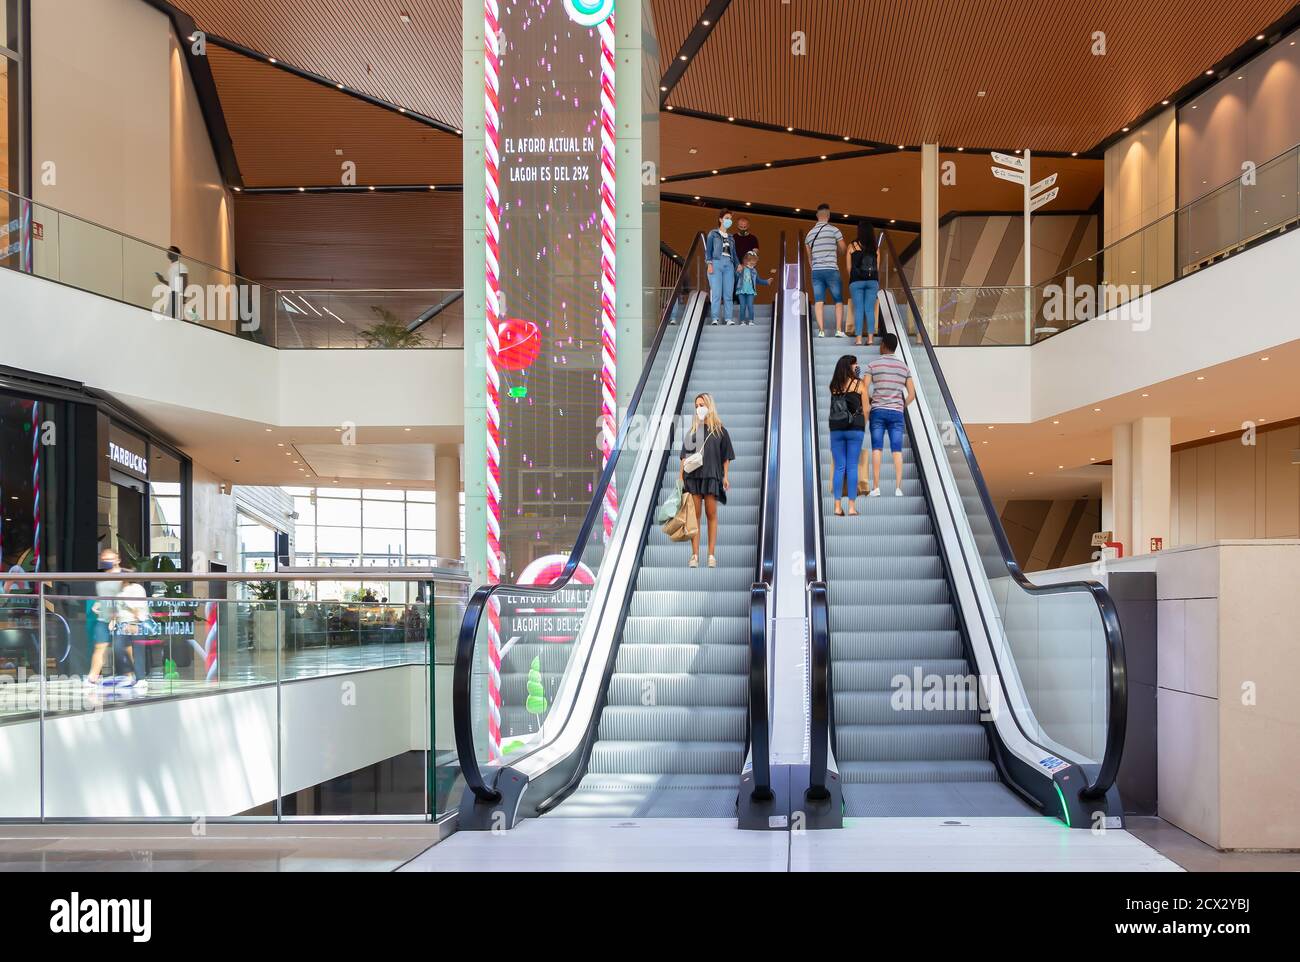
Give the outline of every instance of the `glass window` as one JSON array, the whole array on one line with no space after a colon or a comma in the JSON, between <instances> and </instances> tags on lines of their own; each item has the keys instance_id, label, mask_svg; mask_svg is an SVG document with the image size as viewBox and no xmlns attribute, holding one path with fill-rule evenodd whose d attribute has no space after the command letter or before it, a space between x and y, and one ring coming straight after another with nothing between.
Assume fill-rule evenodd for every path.
<instances>
[{"instance_id":1,"label":"glass window","mask_svg":"<svg viewBox=\"0 0 1300 962\"><path fill-rule=\"evenodd\" d=\"M434 505L430 504L407 504L407 529L423 529L432 531L436 526L436 510Z\"/></svg>"},{"instance_id":2,"label":"glass window","mask_svg":"<svg viewBox=\"0 0 1300 962\"><path fill-rule=\"evenodd\" d=\"M361 505L359 501L345 500L334 498L318 498L316 506L317 515L316 522L322 525L360 527L361 523Z\"/></svg>"},{"instance_id":3,"label":"glass window","mask_svg":"<svg viewBox=\"0 0 1300 962\"><path fill-rule=\"evenodd\" d=\"M180 459L156 447L152 448L150 462L150 554L156 557L167 557L181 570L187 570L183 561L183 546L184 526L182 491L182 464Z\"/></svg>"},{"instance_id":4,"label":"glass window","mask_svg":"<svg viewBox=\"0 0 1300 962\"><path fill-rule=\"evenodd\" d=\"M51 534L51 526L59 524L60 514L55 499L57 495L57 423L61 405L30 399L0 394L0 572L58 570L57 560L51 553L58 540ZM5 582L11 591L28 591L27 582Z\"/></svg>"},{"instance_id":5,"label":"glass window","mask_svg":"<svg viewBox=\"0 0 1300 962\"><path fill-rule=\"evenodd\" d=\"M363 508L363 524L366 529L381 527L400 528L404 526L405 518L404 506L400 503L366 501Z\"/></svg>"}]
</instances>

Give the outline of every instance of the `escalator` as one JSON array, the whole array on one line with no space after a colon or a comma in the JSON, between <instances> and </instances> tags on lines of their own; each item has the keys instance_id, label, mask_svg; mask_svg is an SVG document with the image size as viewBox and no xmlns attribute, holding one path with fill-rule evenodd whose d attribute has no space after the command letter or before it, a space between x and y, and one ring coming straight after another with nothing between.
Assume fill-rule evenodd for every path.
<instances>
[{"instance_id":1,"label":"escalator","mask_svg":"<svg viewBox=\"0 0 1300 962\"><path fill-rule=\"evenodd\" d=\"M766 783L766 721L752 719L756 657L765 671L763 595L762 518L767 493L771 359L777 322L772 308L760 309L754 326L710 326L701 240L697 237L647 355L645 368L577 543L560 577L548 587L492 586L477 591L467 610L459 639L452 687L457 749L467 789L461 803L460 829L509 827L526 817L735 817L756 726L763 748L752 766L763 772L752 791ZM670 541L655 520L657 509L676 489L681 444L699 393L711 393L738 456L730 466L728 504L718 506L717 567L708 567L707 530L702 522L699 568L689 568L690 544ZM576 603L582 610L582 626L571 640L559 644L517 640L513 628L527 614ZM598 521L608 484L617 485L620 513L611 534ZM751 617L757 591L760 616Z\"/></svg>"},{"instance_id":2,"label":"escalator","mask_svg":"<svg viewBox=\"0 0 1300 962\"><path fill-rule=\"evenodd\" d=\"M812 800L839 791L844 815L961 817L1048 815L1077 828L1122 825L1122 806L1114 785L1123 745L1127 699L1122 637L1113 603L1102 586L1089 582L1036 587L1015 562L924 326L923 316L886 236L878 244L882 320L899 338L898 356L908 365L919 395L907 412L900 497L887 437L881 471L881 497L857 499L859 516L835 517L828 432L829 382L837 359L854 354L863 368L880 350L843 339L817 339L804 324L806 448L818 451L805 484L817 490L809 580L812 744L828 743L826 758L814 757L807 795Z\"/></svg>"}]
</instances>

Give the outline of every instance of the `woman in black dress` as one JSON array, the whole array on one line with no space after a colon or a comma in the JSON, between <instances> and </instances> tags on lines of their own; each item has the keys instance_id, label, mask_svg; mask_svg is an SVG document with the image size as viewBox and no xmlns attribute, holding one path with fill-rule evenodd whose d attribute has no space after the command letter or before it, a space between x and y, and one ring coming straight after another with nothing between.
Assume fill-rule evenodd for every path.
<instances>
[{"instance_id":1,"label":"woman in black dress","mask_svg":"<svg viewBox=\"0 0 1300 962\"><path fill-rule=\"evenodd\" d=\"M689 434L685 438L681 455L683 465L679 475L683 480L685 491L694 498L696 515L701 527L706 517L708 524L708 567L716 567L715 555L717 538L717 503L725 504L729 483L728 472L730 462L736 458L730 437L722 423L711 395L703 392L695 398L695 414ZM689 563L690 568L698 567L700 538L698 529L692 540L692 553ZM697 458L702 454L702 463L694 470L686 471L687 458Z\"/></svg>"}]
</instances>

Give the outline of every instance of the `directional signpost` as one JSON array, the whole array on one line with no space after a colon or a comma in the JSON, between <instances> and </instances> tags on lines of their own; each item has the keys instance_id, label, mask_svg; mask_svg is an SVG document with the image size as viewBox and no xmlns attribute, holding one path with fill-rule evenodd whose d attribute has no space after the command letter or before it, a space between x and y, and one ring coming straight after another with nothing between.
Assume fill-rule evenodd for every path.
<instances>
[{"instance_id":1,"label":"directional signpost","mask_svg":"<svg viewBox=\"0 0 1300 962\"><path fill-rule=\"evenodd\" d=\"M1026 344L1032 344L1033 328L1032 295L1032 250L1031 213L1058 197L1059 189L1055 185L1058 175L1054 173L1035 183L1031 181L1031 150L1025 150L1023 157L992 152L992 160L998 165L991 168L993 175L997 178L1021 185L1024 189L1024 267ZM1043 333L1055 333L1055 331L1043 328Z\"/></svg>"}]
</instances>

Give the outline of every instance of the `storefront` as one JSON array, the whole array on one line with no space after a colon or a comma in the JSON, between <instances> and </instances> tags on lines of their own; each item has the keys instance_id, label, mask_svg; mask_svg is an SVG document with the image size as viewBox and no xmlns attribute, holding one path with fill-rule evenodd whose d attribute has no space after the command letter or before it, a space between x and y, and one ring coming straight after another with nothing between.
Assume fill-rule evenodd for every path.
<instances>
[{"instance_id":1,"label":"storefront","mask_svg":"<svg viewBox=\"0 0 1300 962\"><path fill-rule=\"evenodd\" d=\"M185 570L190 556L190 460L115 403L71 382L0 367L0 567L5 573L95 570L99 551L108 546L118 551L125 565L142 570Z\"/></svg>"}]
</instances>

